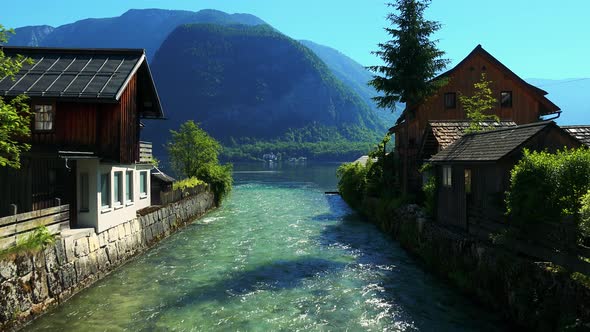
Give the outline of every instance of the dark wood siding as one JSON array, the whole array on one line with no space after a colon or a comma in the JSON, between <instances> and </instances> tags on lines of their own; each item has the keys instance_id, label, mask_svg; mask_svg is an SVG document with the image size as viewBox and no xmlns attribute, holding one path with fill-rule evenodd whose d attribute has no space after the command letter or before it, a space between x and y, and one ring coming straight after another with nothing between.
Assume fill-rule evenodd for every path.
<instances>
[{"instance_id":1,"label":"dark wood siding","mask_svg":"<svg viewBox=\"0 0 590 332\"><path fill-rule=\"evenodd\" d=\"M99 157L122 163L132 163L139 160L139 123L137 99L137 74L130 79L127 87L122 94L118 103L109 104L101 103L73 102L61 102L53 103L55 111L54 129L47 132L32 130L32 136L28 141L36 148L43 150L54 150L91 151L96 153ZM46 103L47 101L33 100L32 105Z\"/></svg>"}]
</instances>

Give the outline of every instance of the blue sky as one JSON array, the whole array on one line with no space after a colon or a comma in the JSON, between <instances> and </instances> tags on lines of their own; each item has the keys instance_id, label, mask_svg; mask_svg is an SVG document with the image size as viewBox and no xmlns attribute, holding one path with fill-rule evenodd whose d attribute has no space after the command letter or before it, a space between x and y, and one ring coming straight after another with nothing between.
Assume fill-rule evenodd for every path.
<instances>
[{"instance_id":1,"label":"blue sky","mask_svg":"<svg viewBox=\"0 0 590 332\"><path fill-rule=\"evenodd\" d=\"M568 0L559 2L546 0L434 0L426 13L427 18L441 22L444 27L434 36L440 39L439 46L455 64L470 52L479 43L502 62L523 78L538 78L557 79L590 77L590 0ZM0 23L8 27L45 24L57 26L90 17L108 17L117 16L132 8L152 8L196 10L211 8L231 13L240 12L254 14L289 36L298 39L306 39L335 48L364 65L378 64L378 59L369 53L377 49L377 43L387 40L388 36L382 29L388 24L385 18L388 11L384 0L200 0L196 1L166 0L113 0L91 1L44 0L24 1L9 0L3 6L4 17L0 17Z\"/></svg>"}]
</instances>

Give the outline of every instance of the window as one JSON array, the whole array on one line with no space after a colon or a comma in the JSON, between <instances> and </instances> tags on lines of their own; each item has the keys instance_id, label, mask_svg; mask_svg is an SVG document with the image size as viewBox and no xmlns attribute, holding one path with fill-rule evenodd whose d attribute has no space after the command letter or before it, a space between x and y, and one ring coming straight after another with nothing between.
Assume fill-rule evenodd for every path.
<instances>
[{"instance_id":1,"label":"window","mask_svg":"<svg viewBox=\"0 0 590 332\"><path fill-rule=\"evenodd\" d=\"M114 172L114 199L115 205L122 205L123 203L123 172L121 171L116 171L118 172Z\"/></svg>"},{"instance_id":2,"label":"window","mask_svg":"<svg viewBox=\"0 0 590 332\"><path fill-rule=\"evenodd\" d=\"M455 109L456 107L456 93L452 92L450 93L445 93L444 96L444 101L445 109Z\"/></svg>"},{"instance_id":3,"label":"window","mask_svg":"<svg viewBox=\"0 0 590 332\"><path fill-rule=\"evenodd\" d=\"M104 173L102 174L101 175L100 187L101 197L101 205L102 209L110 207L111 203L110 202L110 173Z\"/></svg>"},{"instance_id":4,"label":"window","mask_svg":"<svg viewBox=\"0 0 590 332\"><path fill-rule=\"evenodd\" d=\"M133 200L133 171L127 171L126 174L126 201L128 202L132 202Z\"/></svg>"},{"instance_id":5,"label":"window","mask_svg":"<svg viewBox=\"0 0 590 332\"><path fill-rule=\"evenodd\" d=\"M80 194L80 211L84 212L88 212L89 210L89 186L88 173L81 173L80 176L80 188L79 186Z\"/></svg>"},{"instance_id":6,"label":"window","mask_svg":"<svg viewBox=\"0 0 590 332\"><path fill-rule=\"evenodd\" d=\"M501 94L501 107L507 108L511 108L512 106L512 91L502 91Z\"/></svg>"},{"instance_id":7,"label":"window","mask_svg":"<svg viewBox=\"0 0 590 332\"><path fill-rule=\"evenodd\" d=\"M53 130L54 114L53 105L34 105L34 116L35 124L34 128L38 131L48 131Z\"/></svg>"},{"instance_id":8,"label":"window","mask_svg":"<svg viewBox=\"0 0 590 332\"><path fill-rule=\"evenodd\" d=\"M148 187L147 180L147 171L141 171L140 174L140 196L142 197L146 197L147 195L147 185Z\"/></svg>"},{"instance_id":9,"label":"window","mask_svg":"<svg viewBox=\"0 0 590 332\"><path fill-rule=\"evenodd\" d=\"M446 187L451 188L452 186L452 170L451 166L443 166L442 171L443 169L443 187Z\"/></svg>"},{"instance_id":10,"label":"window","mask_svg":"<svg viewBox=\"0 0 590 332\"><path fill-rule=\"evenodd\" d=\"M472 190L472 176L471 171L470 169L466 169L464 170L465 186L465 190L466 194L470 194Z\"/></svg>"}]
</instances>

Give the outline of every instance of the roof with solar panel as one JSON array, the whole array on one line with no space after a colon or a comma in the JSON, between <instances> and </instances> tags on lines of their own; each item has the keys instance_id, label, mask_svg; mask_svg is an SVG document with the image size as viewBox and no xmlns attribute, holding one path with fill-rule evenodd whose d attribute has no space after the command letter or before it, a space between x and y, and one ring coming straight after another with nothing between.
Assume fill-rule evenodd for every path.
<instances>
[{"instance_id":1,"label":"roof with solar panel","mask_svg":"<svg viewBox=\"0 0 590 332\"><path fill-rule=\"evenodd\" d=\"M78 100L82 99L97 102L117 102L132 76L141 69L149 81L150 89L155 94L156 108L155 117L162 117L160 104L147 63L143 49L85 49L63 48L15 47L1 47L6 56L13 57L20 55L33 59L33 64L24 64L21 69L13 78L7 77L0 79L0 96L15 96L23 94L32 97L43 97L68 100L74 99Z\"/></svg>"}]
</instances>

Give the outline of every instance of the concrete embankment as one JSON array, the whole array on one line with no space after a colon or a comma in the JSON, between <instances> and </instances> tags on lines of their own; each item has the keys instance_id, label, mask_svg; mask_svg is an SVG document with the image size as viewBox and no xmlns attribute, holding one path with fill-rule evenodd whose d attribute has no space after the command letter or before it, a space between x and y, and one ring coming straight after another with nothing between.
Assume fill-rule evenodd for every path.
<instances>
[{"instance_id":1,"label":"concrete embankment","mask_svg":"<svg viewBox=\"0 0 590 332\"><path fill-rule=\"evenodd\" d=\"M577 273L572 273L561 267L547 262L540 262L518 255L511 251L448 229L428 219L424 211L416 205L407 205L387 214L369 213L369 219L400 242L403 247L423 261L427 269L450 281L458 289L477 301L501 313L507 319L522 328L538 331L586 331L590 330L590 277ZM363 211L377 211L377 201L365 200Z\"/></svg>"},{"instance_id":2,"label":"concrete embankment","mask_svg":"<svg viewBox=\"0 0 590 332\"><path fill-rule=\"evenodd\" d=\"M208 188L198 194L184 198L177 202L156 208L146 214L97 234L93 230L77 232L58 238L54 244L36 253L21 253L0 259L0 330L16 330L23 324L47 311L51 307L67 301L71 296L95 282L136 256L144 252L164 238L215 207L213 193Z\"/></svg>"}]
</instances>

